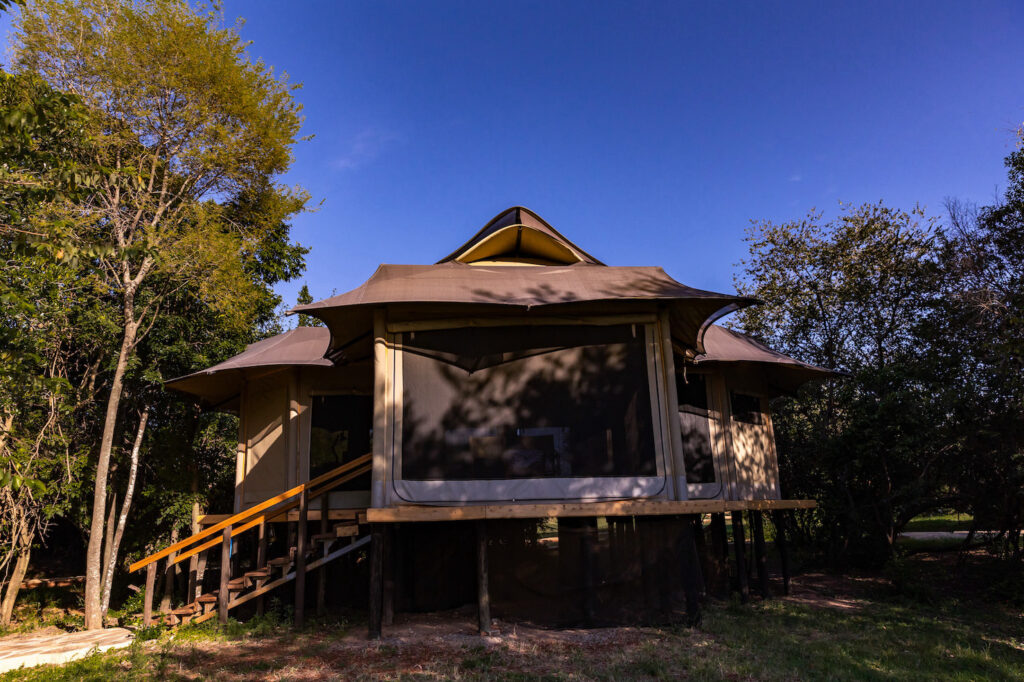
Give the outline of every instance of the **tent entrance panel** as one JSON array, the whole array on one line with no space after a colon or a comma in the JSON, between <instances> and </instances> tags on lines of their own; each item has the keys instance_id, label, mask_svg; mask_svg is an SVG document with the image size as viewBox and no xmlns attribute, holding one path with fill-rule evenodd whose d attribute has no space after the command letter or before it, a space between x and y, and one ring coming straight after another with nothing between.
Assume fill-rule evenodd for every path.
<instances>
[{"instance_id":1,"label":"tent entrance panel","mask_svg":"<svg viewBox=\"0 0 1024 682\"><path fill-rule=\"evenodd\" d=\"M707 374L691 372L678 373L676 377L680 425L686 474L688 499L706 499L719 497L723 491L720 460L715 451L712 429L720 428L720 421L713 407L713 398Z\"/></svg>"},{"instance_id":2,"label":"tent entrance panel","mask_svg":"<svg viewBox=\"0 0 1024 682\"><path fill-rule=\"evenodd\" d=\"M666 485L657 382L652 379L648 354L654 352L649 325L620 324L607 326L567 325L459 328L408 333L400 337L395 370L396 419L392 465L394 494L404 502L443 503L650 497L663 493Z\"/></svg>"},{"instance_id":3,"label":"tent entrance panel","mask_svg":"<svg viewBox=\"0 0 1024 682\"><path fill-rule=\"evenodd\" d=\"M372 434L373 400L371 395L345 394L315 394L310 396L311 406L308 457L308 470L310 480L372 451ZM330 507L337 508L367 506L371 475L367 473L343 484L330 494Z\"/></svg>"}]
</instances>

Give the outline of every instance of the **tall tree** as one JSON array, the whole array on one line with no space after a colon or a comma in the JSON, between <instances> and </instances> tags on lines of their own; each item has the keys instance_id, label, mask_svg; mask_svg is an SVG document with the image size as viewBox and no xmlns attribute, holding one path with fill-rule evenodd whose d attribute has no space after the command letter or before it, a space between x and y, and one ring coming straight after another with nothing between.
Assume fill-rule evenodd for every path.
<instances>
[{"instance_id":1,"label":"tall tree","mask_svg":"<svg viewBox=\"0 0 1024 682\"><path fill-rule=\"evenodd\" d=\"M765 300L765 305L743 310L738 319L744 329L773 347L810 362L850 373L847 379L804 388L796 398L778 403L776 426L783 478L793 492L820 500L821 534L827 541L833 557L877 560L888 556L901 526L919 512L940 502L939 462L950 454L929 439L929 428L936 418L921 363L920 325L929 315L938 291L934 255L935 225L918 210L907 213L874 203L857 207L846 206L838 219L825 222L820 213L811 213L805 220L782 224L755 222L748 237L750 251L737 284L742 293Z\"/></svg>"},{"instance_id":2,"label":"tall tree","mask_svg":"<svg viewBox=\"0 0 1024 682\"><path fill-rule=\"evenodd\" d=\"M305 205L306 193L277 185L274 180L289 167L301 120L291 84L263 64L249 59L236 29L224 26L218 12L198 13L182 0L87 0L77 3L37 0L23 9L15 25L14 50L17 69L38 74L57 88L78 96L92 111L95 163L104 169L99 183L85 200L52 202L38 226L67 225L77 240L110 244L110 252L97 256L100 269L120 315L120 346L113 364L98 448L86 569L86 627L102 627L103 547L111 456L119 430L126 375L146 334L155 327L170 299L189 290L221 314L226 323L245 328L258 293L244 269L242 254ZM246 223L232 220L235 208L257 203L277 215Z\"/></svg>"},{"instance_id":3,"label":"tall tree","mask_svg":"<svg viewBox=\"0 0 1024 682\"><path fill-rule=\"evenodd\" d=\"M41 233L32 224L39 205L80 195L95 178L95 171L79 161L87 144L84 129L86 113L76 98L55 91L33 75L0 73L0 156L5 160L0 172L0 406L0 588L0 627L9 625L18 590L27 570L33 545L43 540L52 517L66 510L76 491L81 459L72 439L74 410L91 399L106 337L103 324L108 309L93 294L99 282L89 260L99 250L69 241L60 225ZM93 325L81 325L83 318L92 318Z\"/></svg>"}]
</instances>

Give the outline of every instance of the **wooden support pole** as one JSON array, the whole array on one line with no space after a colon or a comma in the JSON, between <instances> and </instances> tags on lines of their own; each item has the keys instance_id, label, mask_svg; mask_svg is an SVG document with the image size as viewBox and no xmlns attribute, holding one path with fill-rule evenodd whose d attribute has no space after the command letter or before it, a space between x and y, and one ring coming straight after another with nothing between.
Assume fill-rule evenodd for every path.
<instances>
[{"instance_id":1,"label":"wooden support pole","mask_svg":"<svg viewBox=\"0 0 1024 682\"><path fill-rule=\"evenodd\" d=\"M695 514L691 516L694 539L702 579L700 584L701 596L707 595L707 581L711 568L704 525L703 514Z\"/></svg>"},{"instance_id":2,"label":"wooden support pole","mask_svg":"<svg viewBox=\"0 0 1024 682\"><path fill-rule=\"evenodd\" d=\"M750 511L755 559L757 571L760 592L763 599L770 599L770 594L768 581L767 558L765 543L763 520L761 511Z\"/></svg>"},{"instance_id":3,"label":"wooden support pole","mask_svg":"<svg viewBox=\"0 0 1024 682\"><path fill-rule=\"evenodd\" d=\"M152 615L157 568L157 562L153 562L147 566L145 591L144 598L143 625L147 627L151 626L153 621Z\"/></svg>"},{"instance_id":4,"label":"wooden support pole","mask_svg":"<svg viewBox=\"0 0 1024 682\"><path fill-rule=\"evenodd\" d=\"M787 596L790 594L790 573L789 554L787 542L787 521L786 512L782 511L773 511L772 516L776 532L776 546L779 552L781 568L783 579L783 594Z\"/></svg>"},{"instance_id":5,"label":"wooden support pole","mask_svg":"<svg viewBox=\"0 0 1024 682\"><path fill-rule=\"evenodd\" d=\"M268 549L267 526L266 521L262 521L258 527L256 567L259 571L263 569L267 566L267 553ZM257 616L262 616L265 612L265 601L262 595L257 600Z\"/></svg>"},{"instance_id":6,"label":"wooden support pole","mask_svg":"<svg viewBox=\"0 0 1024 682\"><path fill-rule=\"evenodd\" d=\"M651 616L655 616L663 607L659 586L656 538L653 537L652 517L639 516L635 518L638 549L641 560L641 571L645 608Z\"/></svg>"},{"instance_id":7,"label":"wooden support pole","mask_svg":"<svg viewBox=\"0 0 1024 682\"><path fill-rule=\"evenodd\" d=\"M326 566L320 568L317 573L317 592L316 603L317 615L322 617L327 613L327 604L326 595L328 576L328 570ZM320 498L320 511L319 532L321 536L326 535L329 529L328 522L328 510L329 492L325 492ZM330 543L323 542L322 547L322 555L327 557L330 547Z\"/></svg>"},{"instance_id":8,"label":"wooden support pole","mask_svg":"<svg viewBox=\"0 0 1024 682\"><path fill-rule=\"evenodd\" d=\"M307 530L308 514L308 489L304 488L300 493L299 504L299 518L297 524L296 556L295 561L296 568L295 589L294 618L295 627L300 628L304 626L305 614L306 556L308 534Z\"/></svg>"},{"instance_id":9,"label":"wooden support pole","mask_svg":"<svg viewBox=\"0 0 1024 682\"><path fill-rule=\"evenodd\" d=\"M583 586L583 598L582 603L584 624L593 626L596 616L596 548L597 518L587 518L581 520L580 528L581 532L581 575Z\"/></svg>"},{"instance_id":10,"label":"wooden support pole","mask_svg":"<svg viewBox=\"0 0 1024 682\"><path fill-rule=\"evenodd\" d=\"M749 588L747 576L745 538L743 524L743 511L733 511L731 515L732 521L733 540L737 572L738 588L742 604L749 601Z\"/></svg>"},{"instance_id":11,"label":"wooden support pole","mask_svg":"<svg viewBox=\"0 0 1024 682\"><path fill-rule=\"evenodd\" d=\"M683 578L687 614L686 621L688 626L695 627L702 621L700 598L703 584L703 580L699 556L695 540L694 523L690 517L684 517L679 538L680 546L680 554L682 558Z\"/></svg>"},{"instance_id":12,"label":"wooden support pole","mask_svg":"<svg viewBox=\"0 0 1024 682\"><path fill-rule=\"evenodd\" d=\"M221 625L226 625L228 620L228 607L229 599L228 584L230 580L231 566L231 527L230 525L223 529L221 547L220 576L218 598L218 620Z\"/></svg>"},{"instance_id":13,"label":"wooden support pole","mask_svg":"<svg viewBox=\"0 0 1024 682\"><path fill-rule=\"evenodd\" d=\"M491 632L491 624L489 586L489 572L487 550L488 541L486 520L478 520L476 524L476 566L478 593L478 628L481 636L489 636Z\"/></svg>"},{"instance_id":14,"label":"wooden support pole","mask_svg":"<svg viewBox=\"0 0 1024 682\"><path fill-rule=\"evenodd\" d=\"M383 563L382 626L390 626L394 624L395 578L394 552L395 538L395 524L387 524L385 532L383 554L382 559Z\"/></svg>"},{"instance_id":15,"label":"wooden support pole","mask_svg":"<svg viewBox=\"0 0 1024 682\"><path fill-rule=\"evenodd\" d=\"M382 631L383 573L383 554L384 530L381 524L371 524L371 534L369 590L369 620L368 635L370 639L380 639Z\"/></svg>"},{"instance_id":16,"label":"wooden support pole","mask_svg":"<svg viewBox=\"0 0 1024 682\"><path fill-rule=\"evenodd\" d=\"M716 513L711 515L711 527L712 543L720 559L727 561L729 557L730 552L725 513Z\"/></svg>"}]
</instances>

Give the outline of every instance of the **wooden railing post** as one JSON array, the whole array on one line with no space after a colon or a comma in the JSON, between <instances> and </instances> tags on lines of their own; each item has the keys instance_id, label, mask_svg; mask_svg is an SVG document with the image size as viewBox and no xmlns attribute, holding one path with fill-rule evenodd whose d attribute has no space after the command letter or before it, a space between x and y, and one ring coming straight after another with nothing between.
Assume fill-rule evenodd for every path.
<instances>
[{"instance_id":1,"label":"wooden railing post","mask_svg":"<svg viewBox=\"0 0 1024 682\"><path fill-rule=\"evenodd\" d=\"M326 613L326 591L328 574L328 570L326 566L322 566L317 573L317 602L316 607L318 616L324 616ZM320 497L320 515L319 532L321 536L328 534L329 522L328 516L329 508L329 492L324 492ZM330 542L322 542L322 556L326 557L329 554Z\"/></svg>"},{"instance_id":2,"label":"wooden railing post","mask_svg":"<svg viewBox=\"0 0 1024 682\"><path fill-rule=\"evenodd\" d=\"M147 566L146 581L144 599L143 623L147 628L153 624L152 614L157 570L157 562L152 562Z\"/></svg>"},{"instance_id":3,"label":"wooden railing post","mask_svg":"<svg viewBox=\"0 0 1024 682\"><path fill-rule=\"evenodd\" d=\"M230 595L228 589L230 578L231 528L229 524L223 529L221 550L220 583L218 595L218 619L221 625L226 625L228 620L228 607Z\"/></svg>"},{"instance_id":4,"label":"wooden railing post","mask_svg":"<svg viewBox=\"0 0 1024 682\"><path fill-rule=\"evenodd\" d=\"M266 521L261 521L258 527L258 536L256 566L257 570L263 570L267 564L267 533ZM257 615L260 616L264 615L265 607L265 601L262 595L257 598Z\"/></svg>"},{"instance_id":5,"label":"wooden railing post","mask_svg":"<svg viewBox=\"0 0 1024 682\"><path fill-rule=\"evenodd\" d=\"M308 507L308 488L302 488L299 499L299 513L297 527L296 552L295 599L294 610L294 622L296 628L301 628L304 624L305 590L306 562Z\"/></svg>"}]
</instances>

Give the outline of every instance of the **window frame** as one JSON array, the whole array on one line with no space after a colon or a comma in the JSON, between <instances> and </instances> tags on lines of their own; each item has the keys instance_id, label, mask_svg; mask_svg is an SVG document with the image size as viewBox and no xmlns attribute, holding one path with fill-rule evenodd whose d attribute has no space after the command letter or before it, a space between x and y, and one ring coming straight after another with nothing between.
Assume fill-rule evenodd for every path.
<instances>
[{"instance_id":1,"label":"window frame","mask_svg":"<svg viewBox=\"0 0 1024 682\"><path fill-rule=\"evenodd\" d=\"M632 324L644 334L644 351L650 400L652 436L654 444L656 472L653 476L560 477L423 481L402 479L402 421L404 417L404 331L387 332L385 337L388 353L385 390L388 427L386 437L388 503L444 505L558 501L597 501L668 497L670 468L668 461L671 435L665 414L667 403L660 378L663 364L657 326L648 316L630 317L617 316L604 321L599 318L574 323L563 318L531 320L531 324L598 326ZM416 331L474 326L469 323L454 325L452 321L438 320L417 327Z\"/></svg>"}]
</instances>

